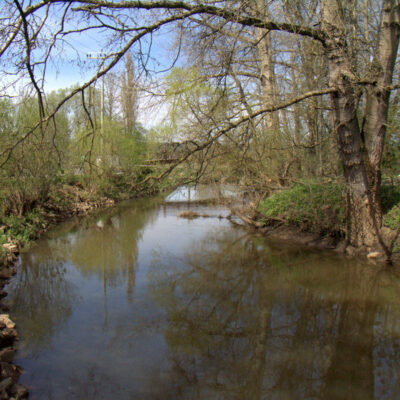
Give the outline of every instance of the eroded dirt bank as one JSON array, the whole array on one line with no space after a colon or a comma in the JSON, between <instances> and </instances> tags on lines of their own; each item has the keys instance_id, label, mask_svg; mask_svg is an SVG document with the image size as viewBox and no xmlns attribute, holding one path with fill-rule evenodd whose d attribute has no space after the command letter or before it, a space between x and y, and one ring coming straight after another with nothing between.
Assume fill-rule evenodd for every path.
<instances>
[{"instance_id":1,"label":"eroded dirt bank","mask_svg":"<svg viewBox=\"0 0 400 400\"><path fill-rule=\"evenodd\" d=\"M366 262L381 263L389 263L383 251L378 248L372 248L366 247L356 248L349 245L344 237L338 232L311 232L303 227L300 227L292 224L288 224L284 219L274 218L266 219L264 215L254 210L233 208L230 212L247 225L263 234L277 239L317 248L331 250L337 252L346 254L350 257L360 257L365 258ZM390 264L400 267L400 253L392 253ZM388 240L390 240L398 233L386 228L385 232Z\"/></svg>"}]
</instances>

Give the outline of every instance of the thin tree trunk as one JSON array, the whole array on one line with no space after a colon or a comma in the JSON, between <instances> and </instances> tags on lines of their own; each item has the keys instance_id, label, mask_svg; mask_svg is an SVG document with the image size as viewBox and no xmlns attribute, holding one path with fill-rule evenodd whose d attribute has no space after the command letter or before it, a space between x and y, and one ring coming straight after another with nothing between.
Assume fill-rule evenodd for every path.
<instances>
[{"instance_id":1,"label":"thin tree trunk","mask_svg":"<svg viewBox=\"0 0 400 400\"><path fill-rule=\"evenodd\" d=\"M272 64L271 51L271 42L270 33L266 34L264 30L258 29L257 39L258 43L257 47L260 60L260 74L262 93L262 101L265 108L272 104L275 97L275 89L274 85L275 79L274 69ZM277 123L277 116L272 113L267 113L264 117L266 127L267 131L272 131L276 129Z\"/></svg>"},{"instance_id":2,"label":"thin tree trunk","mask_svg":"<svg viewBox=\"0 0 400 400\"><path fill-rule=\"evenodd\" d=\"M261 29L257 28L256 32L257 50L260 61L260 76L262 92L262 100L264 107L270 106L274 101L276 97L276 81L272 53L271 33ZM264 117L266 128L268 132L272 132L276 131L279 124L279 120L276 113L267 113ZM257 0L257 8L259 13L268 19L268 11L266 7L266 3L262 0Z\"/></svg>"}]
</instances>

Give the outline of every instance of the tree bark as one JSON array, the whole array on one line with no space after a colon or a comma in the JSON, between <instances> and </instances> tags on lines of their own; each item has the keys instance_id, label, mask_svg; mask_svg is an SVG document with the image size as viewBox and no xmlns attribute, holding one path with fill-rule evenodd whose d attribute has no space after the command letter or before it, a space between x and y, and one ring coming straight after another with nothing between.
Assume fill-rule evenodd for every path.
<instances>
[{"instance_id":1,"label":"tree bark","mask_svg":"<svg viewBox=\"0 0 400 400\"><path fill-rule=\"evenodd\" d=\"M260 76L262 95L262 100L264 107L267 107L274 103L276 96L276 81L272 55L272 50L271 33L259 28L256 29L257 50L260 61ZM267 132L275 132L279 124L278 118L276 113L267 113L264 117L265 125ZM261 16L262 14L267 21L268 12L266 6L265 1L261 0L257 0L257 9Z\"/></svg>"},{"instance_id":2,"label":"tree bark","mask_svg":"<svg viewBox=\"0 0 400 400\"><path fill-rule=\"evenodd\" d=\"M395 64L399 45L400 29L400 7L395 0L384 0L380 28L380 33L378 41L376 53L370 69L370 78L376 81L376 85L372 86L367 89L366 105L363 126L363 135L365 147L365 157L367 169L367 174L371 191L372 206L374 207L378 225L380 226L382 222L382 212L380 196L381 174L381 167L387 126L389 105L390 92L387 88L392 82Z\"/></svg>"},{"instance_id":3,"label":"tree bark","mask_svg":"<svg viewBox=\"0 0 400 400\"><path fill-rule=\"evenodd\" d=\"M357 117L356 99L357 95L352 82L354 78L350 62L349 49L347 45L341 8L337 0L324 0L322 12L322 26L327 38L325 44L328 58L330 86L336 87L338 91L331 94L331 98L334 127L347 188L348 208L348 240L350 244L356 247L366 246L373 247L377 244L377 236L374 211L370 204L369 187L363 154L361 132Z\"/></svg>"}]
</instances>

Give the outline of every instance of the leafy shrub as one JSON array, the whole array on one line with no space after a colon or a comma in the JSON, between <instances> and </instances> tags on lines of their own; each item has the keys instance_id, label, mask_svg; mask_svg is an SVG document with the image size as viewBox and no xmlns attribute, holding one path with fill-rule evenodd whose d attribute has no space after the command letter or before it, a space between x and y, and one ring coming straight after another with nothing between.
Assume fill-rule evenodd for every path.
<instances>
[{"instance_id":1,"label":"leafy shrub","mask_svg":"<svg viewBox=\"0 0 400 400\"><path fill-rule=\"evenodd\" d=\"M6 243L9 237L18 242L22 246L26 245L33 240L36 239L39 231L43 222L43 218L38 209L34 209L22 217L15 215L11 215L7 217L3 218L2 222L6 225L7 229L5 233L0 236L0 244Z\"/></svg>"},{"instance_id":2,"label":"leafy shrub","mask_svg":"<svg viewBox=\"0 0 400 400\"><path fill-rule=\"evenodd\" d=\"M400 187L397 185L385 185L381 187L381 196L382 206L384 214L383 221L384 225L396 231L400 226Z\"/></svg>"},{"instance_id":3,"label":"leafy shrub","mask_svg":"<svg viewBox=\"0 0 400 400\"><path fill-rule=\"evenodd\" d=\"M395 205L388 213L384 215L383 222L386 226L394 230L397 230L400 226L400 201L399 204Z\"/></svg>"},{"instance_id":4,"label":"leafy shrub","mask_svg":"<svg viewBox=\"0 0 400 400\"><path fill-rule=\"evenodd\" d=\"M297 185L287 190L272 195L259 204L259 211L267 217L285 219L288 223L307 227L314 230L329 229L335 229L344 227L346 206L345 191L344 185L332 184L322 184L310 183L312 184ZM400 226L400 187L391 185L385 185L381 187L381 198L384 215L383 224L395 230Z\"/></svg>"}]
</instances>

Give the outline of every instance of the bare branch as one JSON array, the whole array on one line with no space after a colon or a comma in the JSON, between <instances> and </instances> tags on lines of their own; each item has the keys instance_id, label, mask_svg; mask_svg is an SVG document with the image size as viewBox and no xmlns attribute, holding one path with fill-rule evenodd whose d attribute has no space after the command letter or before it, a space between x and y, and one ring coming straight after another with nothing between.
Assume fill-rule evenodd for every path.
<instances>
[{"instance_id":1,"label":"bare branch","mask_svg":"<svg viewBox=\"0 0 400 400\"><path fill-rule=\"evenodd\" d=\"M272 21L265 21L259 18L248 16L243 16L233 11L223 8L202 4L193 5L186 2L176 1L156 1L152 2L140 1L132 1L114 2L98 0L79 0L74 2L84 5L82 7L73 9L77 11L86 11L90 12L96 9L103 7L110 9L138 9L151 10L155 9L170 10L183 10L190 11L191 15L200 14L207 14L216 16L237 24L271 30L282 31L310 37L323 43L325 42L325 35L321 30L289 23L280 23Z\"/></svg>"},{"instance_id":2,"label":"bare branch","mask_svg":"<svg viewBox=\"0 0 400 400\"><path fill-rule=\"evenodd\" d=\"M44 105L41 91L36 81L32 67L31 62L31 54L32 42L29 36L28 25L27 21L21 6L17 0L13 0L20 14L22 20L24 37L26 44L26 55L25 64L27 68L31 81L36 91L38 96L39 112L40 118L44 118Z\"/></svg>"},{"instance_id":3,"label":"bare branch","mask_svg":"<svg viewBox=\"0 0 400 400\"><path fill-rule=\"evenodd\" d=\"M284 103L278 104L278 105L265 108L241 118L233 123L229 123L226 127L216 132L212 137L212 133L216 130L212 128L207 132L207 136L211 138L202 144L198 144L196 148L186 154L164 171L157 176L149 175L142 181L132 187L133 188L137 188L150 181L158 181L169 175L176 167L189 159L194 154L205 149L214 143L219 139L230 131L238 127L244 123L251 121L256 117L266 113L277 111L291 106L304 100L311 97L320 96L332 93L337 92L337 88L332 87L326 89L311 91L304 94Z\"/></svg>"},{"instance_id":4,"label":"bare branch","mask_svg":"<svg viewBox=\"0 0 400 400\"><path fill-rule=\"evenodd\" d=\"M0 59L2 56L14 40L15 38L18 34L20 30L22 23L22 18L19 18L14 30L7 41L4 45L0 50Z\"/></svg>"}]
</instances>

